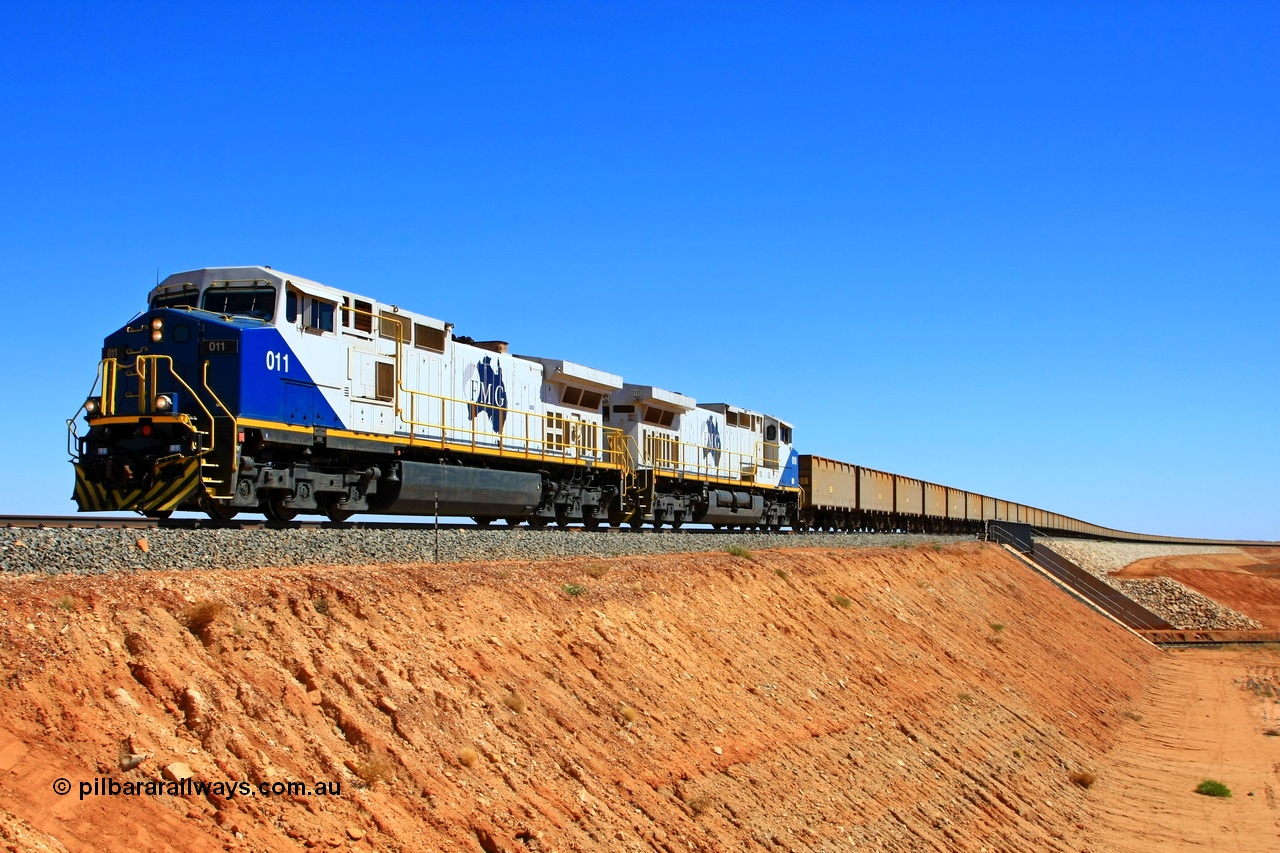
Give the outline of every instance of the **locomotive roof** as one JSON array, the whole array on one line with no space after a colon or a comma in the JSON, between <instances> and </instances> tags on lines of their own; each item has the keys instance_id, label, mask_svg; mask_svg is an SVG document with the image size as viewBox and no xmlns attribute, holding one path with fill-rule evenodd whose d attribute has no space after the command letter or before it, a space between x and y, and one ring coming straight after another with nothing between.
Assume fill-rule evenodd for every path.
<instances>
[{"instance_id":1,"label":"locomotive roof","mask_svg":"<svg viewBox=\"0 0 1280 853\"><path fill-rule=\"evenodd\" d=\"M406 310L354 292L337 288L266 266L210 267L171 274L159 283L149 294L148 301L158 291L187 284L202 287L221 282L242 282L265 281L275 286L291 285L309 294L339 301L344 297L359 299L414 317L436 328L450 328L453 324L418 312Z\"/></svg>"},{"instance_id":2,"label":"locomotive roof","mask_svg":"<svg viewBox=\"0 0 1280 853\"><path fill-rule=\"evenodd\" d=\"M342 293L334 288L314 281L265 266L243 266L239 267L220 267L204 268L171 274L157 285L155 291L177 285L190 284L203 287L216 282L265 281L278 285L289 282L305 290L315 289L323 292Z\"/></svg>"}]
</instances>

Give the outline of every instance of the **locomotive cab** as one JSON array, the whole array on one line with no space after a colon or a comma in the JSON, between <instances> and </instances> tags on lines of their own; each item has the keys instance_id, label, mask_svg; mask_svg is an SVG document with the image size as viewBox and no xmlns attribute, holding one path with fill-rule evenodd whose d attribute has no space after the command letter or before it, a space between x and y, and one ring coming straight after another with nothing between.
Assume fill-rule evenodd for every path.
<instances>
[{"instance_id":1,"label":"locomotive cab","mask_svg":"<svg viewBox=\"0 0 1280 853\"><path fill-rule=\"evenodd\" d=\"M171 276L150 292L147 310L105 339L94 390L79 410L88 433L77 435L76 417L68 422L76 480L73 496L81 511L130 510L162 517L179 508L202 508L216 517L228 517L235 512L228 507L241 438L232 414L243 404L243 374L238 356L263 332L270 332L282 297L279 284L257 274L266 268L225 271L219 280L200 275L206 271Z\"/></svg>"}]
</instances>

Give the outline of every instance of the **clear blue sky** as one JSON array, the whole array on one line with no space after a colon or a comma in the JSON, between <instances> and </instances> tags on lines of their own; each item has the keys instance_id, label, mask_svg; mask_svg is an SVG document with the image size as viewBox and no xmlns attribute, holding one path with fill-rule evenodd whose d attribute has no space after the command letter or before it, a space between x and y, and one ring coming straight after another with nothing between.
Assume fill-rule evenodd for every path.
<instances>
[{"instance_id":1,"label":"clear blue sky","mask_svg":"<svg viewBox=\"0 0 1280 853\"><path fill-rule=\"evenodd\" d=\"M0 285L10 310L1 343L5 468L0 513L72 512L64 424L89 390L103 336L139 311L157 275L203 266L262 263L454 321L460 333L510 340L517 352L572 359L643 382L774 413L794 422L800 449L1016 500L1118 528L1170 534L1280 539L1280 4L1219 2L907 3L24 3L0 3Z\"/></svg>"}]
</instances>

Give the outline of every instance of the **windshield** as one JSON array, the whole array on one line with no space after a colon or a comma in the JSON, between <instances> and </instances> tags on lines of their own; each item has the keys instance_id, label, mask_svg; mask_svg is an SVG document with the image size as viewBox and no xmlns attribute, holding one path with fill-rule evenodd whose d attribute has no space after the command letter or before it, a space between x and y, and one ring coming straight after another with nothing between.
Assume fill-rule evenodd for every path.
<instances>
[{"instance_id":1,"label":"windshield","mask_svg":"<svg viewBox=\"0 0 1280 853\"><path fill-rule=\"evenodd\" d=\"M273 318L276 300L276 289L268 284L255 282L251 284L214 285L205 291L202 307L206 310L221 314L246 315L269 321Z\"/></svg>"},{"instance_id":2,"label":"windshield","mask_svg":"<svg viewBox=\"0 0 1280 853\"><path fill-rule=\"evenodd\" d=\"M157 294L152 298L150 307L154 309L167 307L176 308L195 308L198 303L199 293L196 288L177 290Z\"/></svg>"}]
</instances>

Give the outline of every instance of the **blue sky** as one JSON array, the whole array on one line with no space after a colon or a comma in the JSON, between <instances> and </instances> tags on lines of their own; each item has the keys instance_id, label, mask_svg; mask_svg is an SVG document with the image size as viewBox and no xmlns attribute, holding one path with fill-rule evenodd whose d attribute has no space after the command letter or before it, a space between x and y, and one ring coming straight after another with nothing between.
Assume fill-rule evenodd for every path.
<instances>
[{"instance_id":1,"label":"blue sky","mask_svg":"<svg viewBox=\"0 0 1280 853\"><path fill-rule=\"evenodd\" d=\"M72 512L64 423L89 390L103 337L135 314L158 274L205 266L262 263L454 321L460 334L510 340L517 352L563 357L712 401L730 401L792 420L802 450L984 492L1124 529L1181 535L1280 539L1277 381L1280 344L1280 5L1273 3L200 3L10 3L0 4L0 285L12 311L0 343L3 446L10 450L0 513Z\"/></svg>"}]
</instances>

